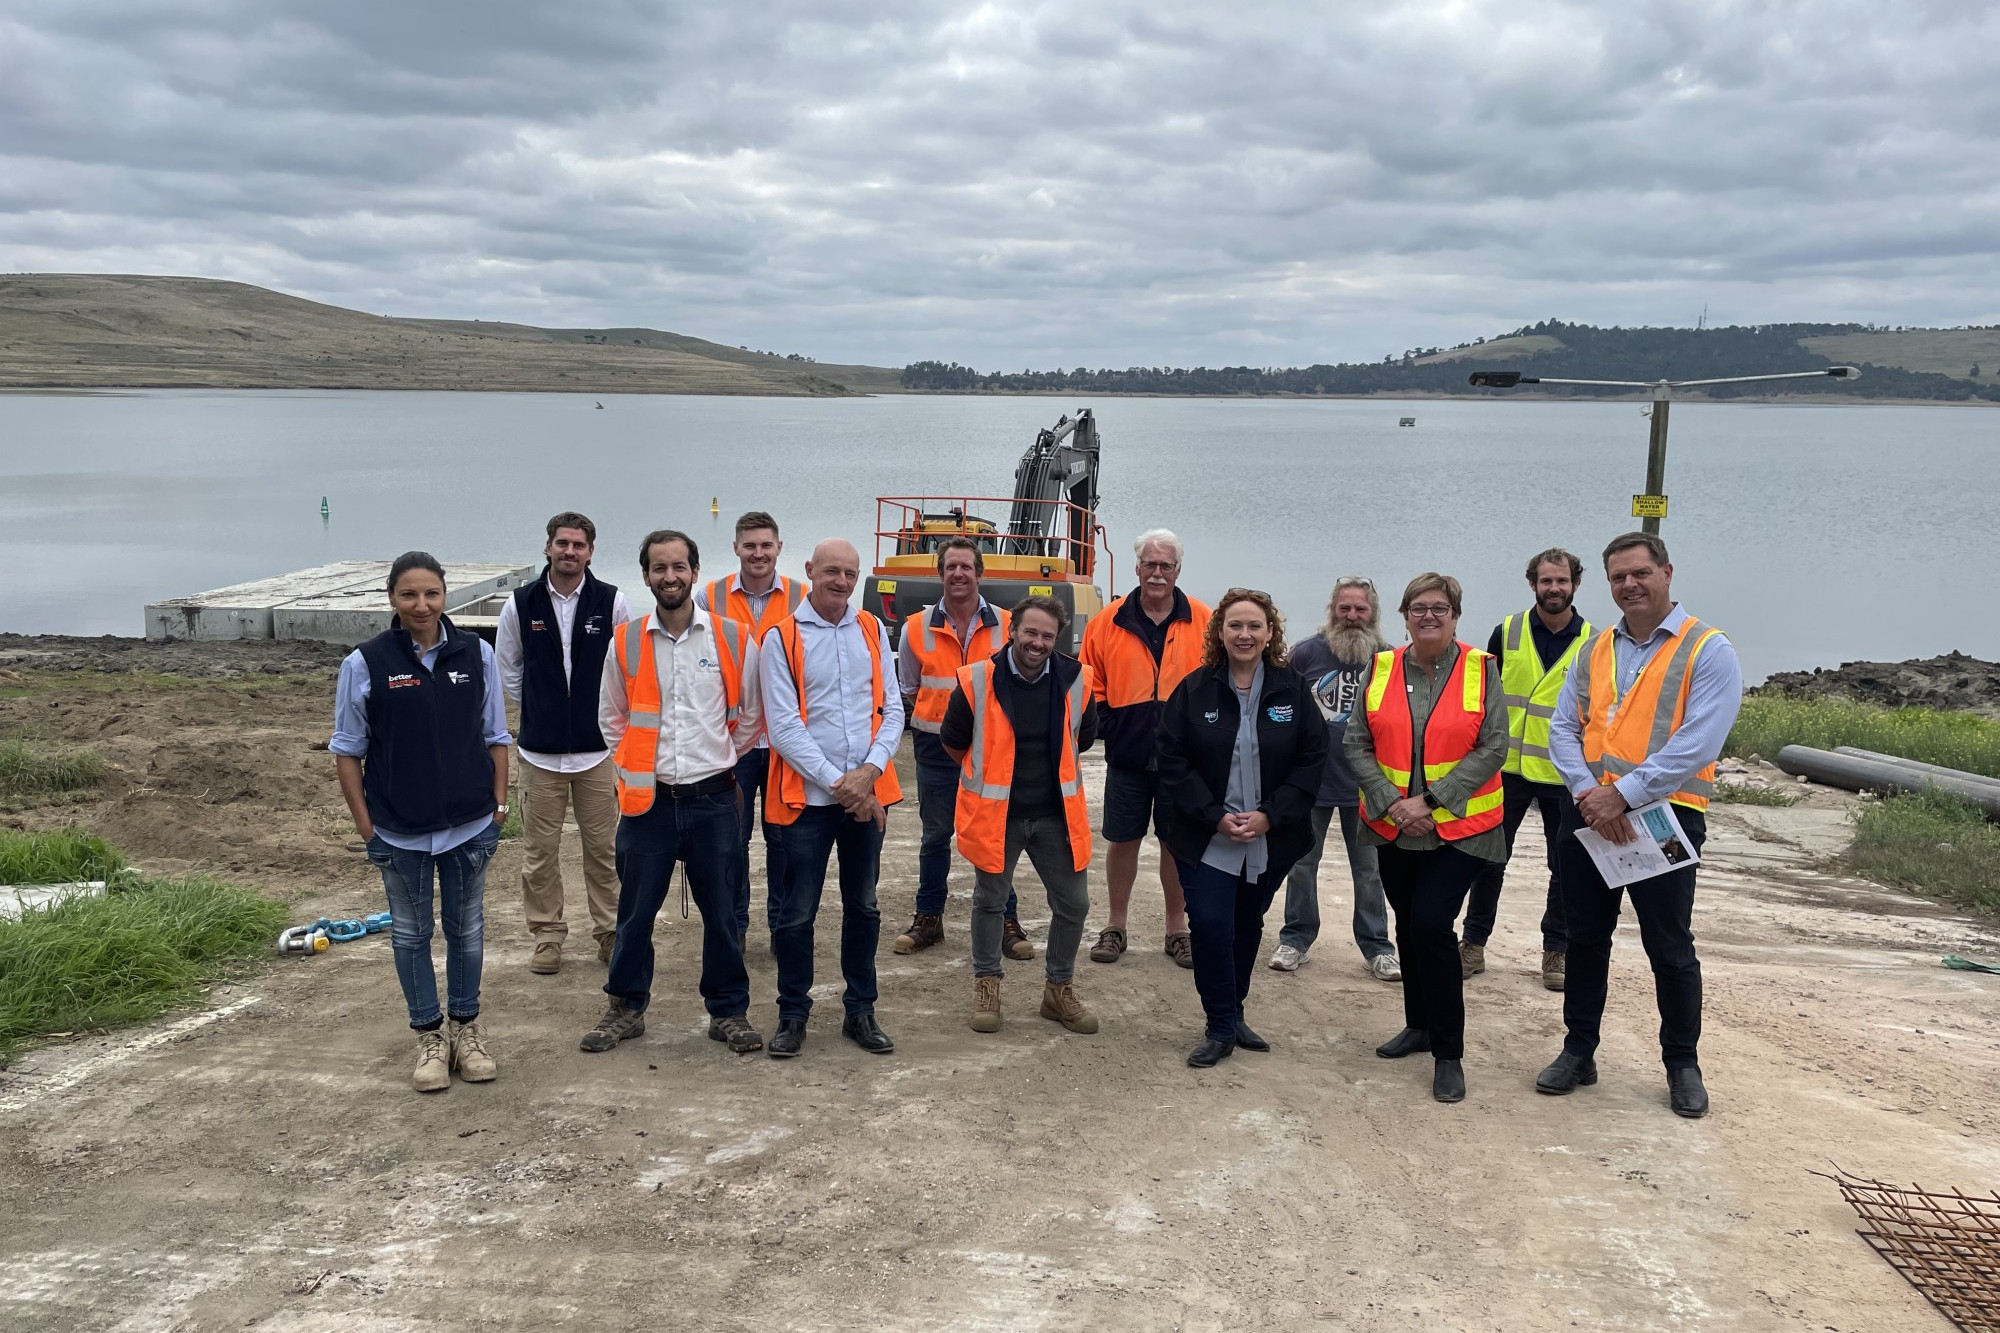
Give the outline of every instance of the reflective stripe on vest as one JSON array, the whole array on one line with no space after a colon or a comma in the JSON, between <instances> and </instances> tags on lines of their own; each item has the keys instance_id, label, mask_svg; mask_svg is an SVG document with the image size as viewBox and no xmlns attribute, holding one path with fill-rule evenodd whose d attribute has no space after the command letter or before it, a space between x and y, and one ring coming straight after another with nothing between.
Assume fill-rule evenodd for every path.
<instances>
[{"instance_id":1,"label":"reflective stripe on vest","mask_svg":"<svg viewBox=\"0 0 2000 1333\"><path fill-rule=\"evenodd\" d=\"M771 748L763 819L767 822L783 826L795 822L807 804L804 778L785 760L775 745ZM874 708L871 720L871 738L878 735L884 720L886 705L880 622L870 612L858 611L855 619L870 649ZM808 720L802 644L796 618L789 615L775 626L796 694L801 724ZM890 763L873 785L876 799L885 808L903 799L894 763Z\"/></svg>"},{"instance_id":2,"label":"reflective stripe on vest","mask_svg":"<svg viewBox=\"0 0 2000 1333\"><path fill-rule=\"evenodd\" d=\"M910 717L911 727L934 734L939 733L951 694L957 685L957 671L969 662L991 657L1008 636L1011 618L1006 608L993 608L997 623L990 627L977 615L969 644L961 649L954 626L933 627L931 618L937 607L926 607L903 624L919 666L920 682Z\"/></svg>"},{"instance_id":3,"label":"reflective stripe on vest","mask_svg":"<svg viewBox=\"0 0 2000 1333\"><path fill-rule=\"evenodd\" d=\"M1116 615L1126 598L1118 598L1088 621L1078 656L1094 673L1096 697L1112 709L1167 699L1185 676L1202 666L1205 650L1204 639L1212 610L1201 602L1189 596L1191 619L1168 624L1164 650L1157 663L1143 640L1116 622Z\"/></svg>"},{"instance_id":4,"label":"reflective stripe on vest","mask_svg":"<svg viewBox=\"0 0 2000 1333\"><path fill-rule=\"evenodd\" d=\"M1485 712L1485 665L1491 655L1461 643L1453 671L1440 689L1424 728L1425 788L1446 777L1476 747ZM1365 718L1375 744L1377 764L1402 797L1412 793L1412 772L1395 766L1384 756L1397 756L1406 764L1415 747L1415 733L1404 676L1403 649L1377 653L1364 700ZM1440 838L1453 842L1500 826L1504 816L1504 796L1498 770L1467 799L1463 817L1442 808L1430 812ZM1393 841L1402 831L1382 817L1366 821L1378 834ZM1388 699L1392 692L1401 703L1399 708Z\"/></svg>"},{"instance_id":5,"label":"reflective stripe on vest","mask_svg":"<svg viewBox=\"0 0 2000 1333\"><path fill-rule=\"evenodd\" d=\"M1006 874L1006 826L1015 758L1015 733L991 687L995 664L989 657L960 668L953 684L965 690L973 720L972 740L963 757L954 820L959 851L976 869L993 874ZM1057 778L1075 871L1086 869L1092 852L1087 805L1078 770L1077 745L1084 714L1092 693L1092 672L1085 666L1065 694L1065 736Z\"/></svg>"},{"instance_id":6,"label":"reflective stripe on vest","mask_svg":"<svg viewBox=\"0 0 2000 1333\"><path fill-rule=\"evenodd\" d=\"M1689 616L1678 633L1660 646L1641 670L1630 692L1621 698L1618 693L1615 645L1611 629L1596 633L1586 647L1587 668L1577 685L1578 708L1583 721L1583 747L1586 764L1602 786L1632 772L1663 747L1683 722L1694 662L1703 646L1721 632ZM1670 803L1705 812L1714 787L1717 766L1712 760L1668 797ZM1660 707L1669 698L1672 707Z\"/></svg>"},{"instance_id":7,"label":"reflective stripe on vest","mask_svg":"<svg viewBox=\"0 0 2000 1333\"><path fill-rule=\"evenodd\" d=\"M753 616L749 597L738 587L732 590L730 578L715 579L706 587L705 598L710 613L740 622L749 627L753 642L760 642L765 632L793 614L805 596L807 586L804 582L777 575L771 595L766 598L762 616Z\"/></svg>"},{"instance_id":8,"label":"reflective stripe on vest","mask_svg":"<svg viewBox=\"0 0 2000 1333\"><path fill-rule=\"evenodd\" d=\"M1529 611L1508 617L1503 626L1504 651L1500 665L1502 690L1508 711L1509 749L1503 772L1517 774L1531 782L1561 786L1562 779L1548 752L1550 724L1562 685L1593 629L1586 620L1556 665L1545 670L1534 644Z\"/></svg>"},{"instance_id":9,"label":"reflective stripe on vest","mask_svg":"<svg viewBox=\"0 0 2000 1333\"><path fill-rule=\"evenodd\" d=\"M662 709L656 661L650 634L653 617L649 614L619 627L613 641L619 668L625 680L627 703L627 728L615 752L614 763L619 805L622 815L644 814L653 804L657 782L657 760ZM725 704L725 726L733 734L740 714L746 627L737 622L711 613L708 622L716 637Z\"/></svg>"}]
</instances>

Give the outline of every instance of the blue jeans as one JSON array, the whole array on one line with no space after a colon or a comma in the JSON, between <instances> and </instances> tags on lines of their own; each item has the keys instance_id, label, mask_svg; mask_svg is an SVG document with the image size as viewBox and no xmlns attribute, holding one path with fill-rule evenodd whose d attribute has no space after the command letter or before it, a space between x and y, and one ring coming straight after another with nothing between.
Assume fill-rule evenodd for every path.
<instances>
[{"instance_id":1,"label":"blue jeans","mask_svg":"<svg viewBox=\"0 0 2000 1333\"><path fill-rule=\"evenodd\" d=\"M881 922L876 893L883 833L872 822L856 821L839 805L807 806L791 824L778 827L784 848L787 877L771 937L778 975L778 1016L781 1021L806 1021L812 1006L814 928L830 857L838 849L842 919L840 959L846 986L842 1001L848 1017L873 1013L877 995L875 958Z\"/></svg>"},{"instance_id":2,"label":"blue jeans","mask_svg":"<svg viewBox=\"0 0 2000 1333\"><path fill-rule=\"evenodd\" d=\"M1253 884L1237 874L1204 864L1176 858L1186 902L1191 939L1194 978L1207 1019L1206 1035L1213 1040L1234 1043L1236 1026L1243 1021L1243 1008L1258 961L1264 917L1283 877L1268 871Z\"/></svg>"},{"instance_id":3,"label":"blue jeans","mask_svg":"<svg viewBox=\"0 0 2000 1333\"><path fill-rule=\"evenodd\" d=\"M1357 839L1358 813L1355 806L1318 806L1311 813L1314 840L1311 848L1292 869L1287 879L1285 917L1279 940L1305 954L1317 940L1321 924L1317 884L1318 870L1332 821L1337 810L1354 892L1352 923L1353 937L1365 960L1396 951L1388 933L1388 912L1374 847Z\"/></svg>"},{"instance_id":4,"label":"blue jeans","mask_svg":"<svg viewBox=\"0 0 2000 1333\"><path fill-rule=\"evenodd\" d=\"M687 882L703 921L703 953L699 988L711 1017L747 1014L748 980L735 916L743 867L734 790L676 800L660 791L648 812L621 817L614 847L620 888L616 936L604 993L641 1012L649 1003L655 960L653 932L657 916L670 894L676 865L685 864Z\"/></svg>"},{"instance_id":5,"label":"blue jeans","mask_svg":"<svg viewBox=\"0 0 2000 1333\"><path fill-rule=\"evenodd\" d=\"M935 734L915 730L913 745L916 767L921 834L918 865L919 879L914 909L916 913L942 916L946 907L955 825L956 794L960 785L961 767L952 761ZM1018 902L1010 877L1004 918L1018 920Z\"/></svg>"},{"instance_id":6,"label":"blue jeans","mask_svg":"<svg viewBox=\"0 0 2000 1333\"><path fill-rule=\"evenodd\" d=\"M761 822L766 853L767 905L767 927L775 920L783 877L783 853L776 826L761 820L764 793L768 785L770 750L762 747L752 749L738 760L736 767L739 831L743 864L743 871L736 893L735 919L739 936L747 936L749 920L750 880L748 869L749 845L753 831Z\"/></svg>"},{"instance_id":7,"label":"blue jeans","mask_svg":"<svg viewBox=\"0 0 2000 1333\"><path fill-rule=\"evenodd\" d=\"M391 951L413 1030L434 1030L443 1023L430 947L433 931L433 883L435 878L438 915L445 935L448 1011L452 1020L466 1022L478 1017L483 956L483 898L486 869L500 842L499 825L491 824L464 844L437 855L392 847L377 834L368 839L367 856L381 873L391 915Z\"/></svg>"}]
</instances>

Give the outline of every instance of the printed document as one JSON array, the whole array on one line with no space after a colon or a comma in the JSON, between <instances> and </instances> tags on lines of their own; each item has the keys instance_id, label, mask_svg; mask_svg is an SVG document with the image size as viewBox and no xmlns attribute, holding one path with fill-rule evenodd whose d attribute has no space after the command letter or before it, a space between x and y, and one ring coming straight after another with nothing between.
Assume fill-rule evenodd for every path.
<instances>
[{"instance_id":1,"label":"printed document","mask_svg":"<svg viewBox=\"0 0 2000 1333\"><path fill-rule=\"evenodd\" d=\"M1612 843L1586 826L1576 834L1608 886L1618 888L1698 863L1700 857L1686 835L1669 802L1661 800L1628 811L1625 817L1638 836L1633 842L1622 845Z\"/></svg>"}]
</instances>

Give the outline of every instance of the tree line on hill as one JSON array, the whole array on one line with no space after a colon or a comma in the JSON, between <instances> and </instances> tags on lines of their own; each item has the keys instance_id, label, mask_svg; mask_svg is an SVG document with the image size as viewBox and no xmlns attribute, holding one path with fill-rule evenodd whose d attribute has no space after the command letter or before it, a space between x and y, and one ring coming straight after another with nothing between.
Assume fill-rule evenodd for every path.
<instances>
[{"instance_id":1,"label":"tree line on hill","mask_svg":"<svg viewBox=\"0 0 2000 1333\"><path fill-rule=\"evenodd\" d=\"M983 373L955 362L918 361L903 368L902 386L921 391L1327 396L1417 394L1503 395L1507 390L1474 389L1466 382L1472 369L1515 369L1528 376L1622 380L1696 379L1823 369L1837 363L1800 347L1800 339L1868 331L1862 324L1784 324L1703 328L1606 328L1548 320L1516 330L1505 337L1542 335L1560 340L1560 347L1484 360L1473 358L1424 363L1438 349L1417 349L1373 363L1323 364L1300 368L1227 367L1091 369ZM2000 399L2000 386L1977 385L1950 376L1863 363L1859 381L1808 380L1715 387L1706 391L1712 398L1805 394L1943 400ZM1564 396L1616 396L1632 390L1549 385L1538 391Z\"/></svg>"}]
</instances>

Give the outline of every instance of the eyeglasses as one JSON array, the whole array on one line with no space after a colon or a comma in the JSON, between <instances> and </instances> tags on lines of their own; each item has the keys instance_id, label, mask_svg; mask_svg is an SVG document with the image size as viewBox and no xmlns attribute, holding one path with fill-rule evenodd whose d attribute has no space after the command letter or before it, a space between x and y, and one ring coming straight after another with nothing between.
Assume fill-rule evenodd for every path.
<instances>
[{"instance_id":1,"label":"eyeglasses","mask_svg":"<svg viewBox=\"0 0 2000 1333\"><path fill-rule=\"evenodd\" d=\"M1372 590L1375 586L1369 578L1358 576L1342 576L1336 580L1335 586L1336 590L1349 587L1360 587Z\"/></svg>"},{"instance_id":2,"label":"eyeglasses","mask_svg":"<svg viewBox=\"0 0 2000 1333\"><path fill-rule=\"evenodd\" d=\"M1143 561L1137 564L1137 569L1143 572L1171 572L1179 567L1177 562Z\"/></svg>"},{"instance_id":3,"label":"eyeglasses","mask_svg":"<svg viewBox=\"0 0 2000 1333\"><path fill-rule=\"evenodd\" d=\"M1408 618L1415 621L1448 619L1455 614L1450 605L1411 605L1406 612Z\"/></svg>"}]
</instances>

